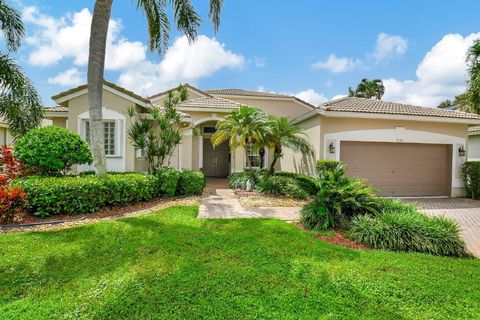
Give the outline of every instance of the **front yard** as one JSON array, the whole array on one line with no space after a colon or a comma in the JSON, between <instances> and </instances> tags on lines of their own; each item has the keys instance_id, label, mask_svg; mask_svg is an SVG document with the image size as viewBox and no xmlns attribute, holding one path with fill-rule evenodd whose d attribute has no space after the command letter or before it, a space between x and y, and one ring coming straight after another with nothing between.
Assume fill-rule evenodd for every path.
<instances>
[{"instance_id":1,"label":"front yard","mask_svg":"<svg viewBox=\"0 0 480 320\"><path fill-rule=\"evenodd\" d=\"M54 231L0 234L0 316L6 319L48 319L59 318L76 319L169 318L188 319L211 318L249 319L258 318L304 318L347 319L367 318L388 319L411 318L419 319L480 318L480 260L439 257L425 254L387 252L370 250L359 251L332 245L318 239L294 226L278 220L208 220L196 219L198 207L172 207L151 215L86 225L79 227Z\"/></svg>"}]
</instances>

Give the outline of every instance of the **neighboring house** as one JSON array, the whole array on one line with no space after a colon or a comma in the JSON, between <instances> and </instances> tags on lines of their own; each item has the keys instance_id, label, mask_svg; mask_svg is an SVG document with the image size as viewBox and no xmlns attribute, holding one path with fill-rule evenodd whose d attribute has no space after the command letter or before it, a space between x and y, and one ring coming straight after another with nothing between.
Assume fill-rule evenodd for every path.
<instances>
[{"instance_id":1,"label":"neighboring house","mask_svg":"<svg viewBox=\"0 0 480 320\"><path fill-rule=\"evenodd\" d=\"M367 99L348 97L328 102L318 107L313 106L293 96L238 89L202 90L186 84L189 93L189 99L181 103L178 108L183 114L183 139L168 164L177 168L202 170L206 176L225 177L231 172L242 171L246 166L246 156L251 157L256 166L267 166L271 156L269 150L260 153L248 152L239 149L231 151L226 143L213 149L209 138L215 130L215 124L233 110L242 105L257 107L269 114L288 117L295 120L304 130L315 150L315 159L307 159L287 149L276 167L281 170L313 174L316 159L335 159L344 161L348 166L348 174L365 178L383 194L393 196L459 196L463 192L460 168L465 159L458 150L466 147L469 125L480 125L480 116L456 111L407 105ZM106 81L103 96L107 161L108 171L146 171L147 165L140 151L134 149L127 135L131 123L126 110L132 105L142 112L147 113L149 108L162 105L166 91L146 98ZM66 127L88 140L88 114L87 86L83 85L61 93L51 98L60 106L46 109L46 117L56 125ZM84 166L81 170L91 169Z\"/></svg>"},{"instance_id":2,"label":"neighboring house","mask_svg":"<svg viewBox=\"0 0 480 320\"><path fill-rule=\"evenodd\" d=\"M474 126L469 128L468 137L468 144L467 142L468 150L468 160L473 161L480 161L480 126Z\"/></svg>"}]
</instances>

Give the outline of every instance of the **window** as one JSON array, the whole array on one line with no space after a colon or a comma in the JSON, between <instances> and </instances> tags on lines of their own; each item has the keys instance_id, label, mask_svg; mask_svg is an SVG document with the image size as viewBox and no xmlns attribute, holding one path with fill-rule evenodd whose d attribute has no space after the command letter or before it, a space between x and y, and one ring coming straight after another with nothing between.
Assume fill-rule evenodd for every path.
<instances>
[{"instance_id":1,"label":"window","mask_svg":"<svg viewBox=\"0 0 480 320\"><path fill-rule=\"evenodd\" d=\"M212 134L216 132L216 128L213 126L204 126L203 129L203 133L206 134Z\"/></svg>"},{"instance_id":2,"label":"window","mask_svg":"<svg viewBox=\"0 0 480 320\"><path fill-rule=\"evenodd\" d=\"M104 131L105 155L110 155L111 156L116 155L116 144L115 139L116 141L115 121L104 121ZM89 145L90 143L91 145L91 138L89 120L85 121L85 139Z\"/></svg>"},{"instance_id":3,"label":"window","mask_svg":"<svg viewBox=\"0 0 480 320\"><path fill-rule=\"evenodd\" d=\"M250 166L250 160L251 162L252 167L258 168L262 168L263 167L264 157L264 150L254 150L250 144L248 147L247 145L247 157L245 166L248 167Z\"/></svg>"}]
</instances>

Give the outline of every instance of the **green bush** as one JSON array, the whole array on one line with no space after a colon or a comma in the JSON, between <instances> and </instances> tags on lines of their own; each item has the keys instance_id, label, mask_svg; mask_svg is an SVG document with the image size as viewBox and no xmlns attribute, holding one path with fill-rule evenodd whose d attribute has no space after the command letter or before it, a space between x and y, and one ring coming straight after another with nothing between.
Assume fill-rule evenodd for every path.
<instances>
[{"instance_id":1,"label":"green bush","mask_svg":"<svg viewBox=\"0 0 480 320\"><path fill-rule=\"evenodd\" d=\"M92 164L92 155L88 144L77 134L67 129L55 126L48 126L42 128L30 130L15 142L15 155L19 160L25 164L26 169L32 172L52 176L61 173L65 174L73 165L82 164Z\"/></svg>"},{"instance_id":2,"label":"green bush","mask_svg":"<svg viewBox=\"0 0 480 320\"><path fill-rule=\"evenodd\" d=\"M345 177L343 168L341 166L331 171L324 171L322 174L323 178L319 178L320 191L316 195L311 203L304 206L301 211L301 222L306 229L315 230L326 229L334 227L344 227L352 217L368 213L373 214L378 213L381 207L381 203L374 193L373 189L360 179Z\"/></svg>"},{"instance_id":3,"label":"green bush","mask_svg":"<svg viewBox=\"0 0 480 320\"><path fill-rule=\"evenodd\" d=\"M252 190L256 187L258 180L258 174L255 172L248 171L245 171L241 172L236 172L229 175L228 179L230 188L235 189L245 190L247 186L247 181L250 181Z\"/></svg>"},{"instance_id":4,"label":"green bush","mask_svg":"<svg viewBox=\"0 0 480 320\"><path fill-rule=\"evenodd\" d=\"M154 172L154 176L156 177L156 192L158 196L165 197L170 197L174 196L176 191L178 182L180 177L180 172L174 168L166 167L162 167Z\"/></svg>"},{"instance_id":5,"label":"green bush","mask_svg":"<svg viewBox=\"0 0 480 320\"><path fill-rule=\"evenodd\" d=\"M467 198L468 197L474 199L480 199L480 161L468 161L463 164L462 169L462 176L464 183Z\"/></svg>"},{"instance_id":6,"label":"green bush","mask_svg":"<svg viewBox=\"0 0 480 320\"><path fill-rule=\"evenodd\" d=\"M128 173L126 174L110 175L106 178L102 178L92 175L82 177L78 176L52 177L45 177L33 176L14 180L14 184L22 187L27 197L27 203L26 207L29 212L39 215L76 214L99 211L107 207L113 207L129 205L138 202L150 200L155 196L157 180L153 175L142 174L138 173Z\"/></svg>"},{"instance_id":7,"label":"green bush","mask_svg":"<svg viewBox=\"0 0 480 320\"><path fill-rule=\"evenodd\" d=\"M276 171L273 176L280 176L289 177L295 179L298 183L299 186L310 195L315 195L319 190L319 186L317 181L313 178L309 176L304 175L290 172L280 171Z\"/></svg>"},{"instance_id":8,"label":"green bush","mask_svg":"<svg viewBox=\"0 0 480 320\"><path fill-rule=\"evenodd\" d=\"M179 195L187 196L192 195L196 195L201 194L205 185L205 178L203 173L199 171L187 170L180 171L176 192Z\"/></svg>"},{"instance_id":9,"label":"green bush","mask_svg":"<svg viewBox=\"0 0 480 320\"><path fill-rule=\"evenodd\" d=\"M304 199L308 198L309 194L304 190L302 188L299 183L296 179L284 176L272 176L259 182L257 187L257 191L264 194L271 195L283 195L287 197L300 199Z\"/></svg>"},{"instance_id":10,"label":"green bush","mask_svg":"<svg viewBox=\"0 0 480 320\"><path fill-rule=\"evenodd\" d=\"M336 171L340 170L345 171L345 166L343 162L335 160L318 160L316 164L316 169L318 177L323 178L324 174L328 172Z\"/></svg>"},{"instance_id":11,"label":"green bush","mask_svg":"<svg viewBox=\"0 0 480 320\"><path fill-rule=\"evenodd\" d=\"M377 249L381 249L397 251L418 252L429 253L434 255L463 257L469 255L459 234L459 227L454 221L441 217L429 217L418 211L414 205L410 205L404 204L400 201L390 200L390 203L384 203L385 207L382 212L375 216L369 215L357 216L352 219L348 235L352 240Z\"/></svg>"}]
</instances>

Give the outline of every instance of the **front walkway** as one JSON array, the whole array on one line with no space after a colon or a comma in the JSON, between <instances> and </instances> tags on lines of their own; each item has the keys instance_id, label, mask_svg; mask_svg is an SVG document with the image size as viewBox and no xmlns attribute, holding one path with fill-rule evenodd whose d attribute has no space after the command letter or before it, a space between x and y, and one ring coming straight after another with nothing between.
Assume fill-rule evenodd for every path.
<instances>
[{"instance_id":1,"label":"front walkway","mask_svg":"<svg viewBox=\"0 0 480 320\"><path fill-rule=\"evenodd\" d=\"M456 221L460 226L461 230L461 234L469 251L475 256L480 258L480 201L462 198L447 198L443 199L409 199L405 201L416 204L422 211L431 216L443 216Z\"/></svg>"},{"instance_id":2,"label":"front walkway","mask_svg":"<svg viewBox=\"0 0 480 320\"><path fill-rule=\"evenodd\" d=\"M242 207L234 193L234 191L228 187L228 181L225 179L219 179L209 178L200 203L198 218L275 218L287 221L298 221L300 207L268 207L246 208Z\"/></svg>"}]
</instances>

